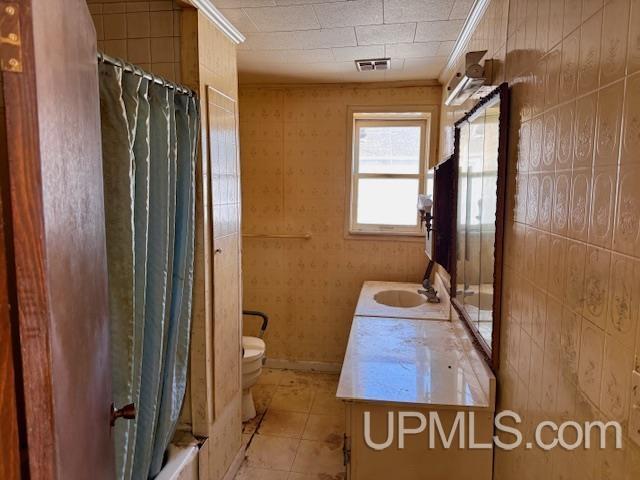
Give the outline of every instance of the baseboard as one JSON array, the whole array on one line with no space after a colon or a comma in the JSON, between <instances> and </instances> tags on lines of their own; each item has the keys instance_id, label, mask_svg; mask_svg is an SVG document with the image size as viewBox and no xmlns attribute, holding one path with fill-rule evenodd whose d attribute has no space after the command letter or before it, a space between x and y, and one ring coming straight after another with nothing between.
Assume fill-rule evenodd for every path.
<instances>
[{"instance_id":1,"label":"baseboard","mask_svg":"<svg viewBox=\"0 0 640 480\"><path fill-rule=\"evenodd\" d=\"M240 449L237 453L222 480L234 480L244 460L246 451L246 446L243 444Z\"/></svg>"},{"instance_id":2,"label":"baseboard","mask_svg":"<svg viewBox=\"0 0 640 480\"><path fill-rule=\"evenodd\" d=\"M302 361L283 359L279 359L267 358L265 362L264 366L268 368L297 370L300 371L313 371L327 373L340 373L342 365L339 363L321 362L311 361Z\"/></svg>"}]
</instances>

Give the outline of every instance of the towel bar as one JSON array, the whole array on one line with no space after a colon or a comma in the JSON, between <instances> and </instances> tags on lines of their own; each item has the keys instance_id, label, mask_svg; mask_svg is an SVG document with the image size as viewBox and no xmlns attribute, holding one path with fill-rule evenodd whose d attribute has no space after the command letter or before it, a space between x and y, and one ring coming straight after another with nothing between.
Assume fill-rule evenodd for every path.
<instances>
[{"instance_id":1,"label":"towel bar","mask_svg":"<svg viewBox=\"0 0 640 480\"><path fill-rule=\"evenodd\" d=\"M270 234L264 233L266 234L256 233L243 233L242 236L248 238L271 238L294 239L303 239L307 240L312 238L310 233L296 234Z\"/></svg>"}]
</instances>

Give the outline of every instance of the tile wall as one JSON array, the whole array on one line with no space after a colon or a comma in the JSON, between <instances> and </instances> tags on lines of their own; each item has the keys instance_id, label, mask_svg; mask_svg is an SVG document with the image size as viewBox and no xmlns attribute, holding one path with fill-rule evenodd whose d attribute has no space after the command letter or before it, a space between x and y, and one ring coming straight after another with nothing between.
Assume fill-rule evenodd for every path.
<instances>
[{"instance_id":1,"label":"tile wall","mask_svg":"<svg viewBox=\"0 0 640 480\"><path fill-rule=\"evenodd\" d=\"M243 233L297 234L311 233L311 240L243 238L243 274L244 308L262 310L271 317L266 336L268 358L341 363L343 357L354 309L362 283L366 280L420 281L425 270L424 240L403 241L345 239L346 190L349 161L347 147L347 107L361 105L440 105L441 86L395 87L347 86L240 87L240 122L243 213ZM245 318L245 334L255 334L258 327L257 321Z\"/></svg>"},{"instance_id":2,"label":"tile wall","mask_svg":"<svg viewBox=\"0 0 640 480\"><path fill-rule=\"evenodd\" d=\"M149 1L119 0L86 0L95 25L98 43L98 50L114 57L120 58L134 64L147 71L176 82L180 82L180 8L174 0L153 0Z\"/></svg>"},{"instance_id":3,"label":"tile wall","mask_svg":"<svg viewBox=\"0 0 640 480\"><path fill-rule=\"evenodd\" d=\"M509 452L497 450L495 479L640 479L640 448L627 437L630 414L631 371L640 361L640 134L640 0L492 0L471 42L469 50L488 49L490 57L502 60L496 83L507 80L511 87L511 108L508 215L505 244L505 272L501 362L499 377L499 409L512 409L521 414L528 436L539 421L612 419L622 422L625 431L624 448L618 451L519 449ZM451 152L452 123L462 112L445 109L441 145L443 159Z\"/></svg>"}]
</instances>

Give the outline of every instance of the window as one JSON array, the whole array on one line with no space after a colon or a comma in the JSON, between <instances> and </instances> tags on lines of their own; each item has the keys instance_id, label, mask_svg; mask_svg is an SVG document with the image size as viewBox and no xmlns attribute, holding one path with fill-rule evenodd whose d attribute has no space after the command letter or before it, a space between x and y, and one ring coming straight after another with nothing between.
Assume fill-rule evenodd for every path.
<instances>
[{"instance_id":1,"label":"window","mask_svg":"<svg viewBox=\"0 0 640 480\"><path fill-rule=\"evenodd\" d=\"M425 192L429 126L429 114L421 112L407 112L403 113L353 113L353 157L351 177L350 233L410 235L422 235L421 228L416 206L418 194Z\"/></svg>"}]
</instances>

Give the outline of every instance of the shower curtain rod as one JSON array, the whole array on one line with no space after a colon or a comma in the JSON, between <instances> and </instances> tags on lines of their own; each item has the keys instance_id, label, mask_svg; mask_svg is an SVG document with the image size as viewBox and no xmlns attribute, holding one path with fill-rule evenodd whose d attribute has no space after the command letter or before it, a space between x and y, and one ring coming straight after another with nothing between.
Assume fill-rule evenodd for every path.
<instances>
[{"instance_id":1,"label":"shower curtain rod","mask_svg":"<svg viewBox=\"0 0 640 480\"><path fill-rule=\"evenodd\" d=\"M138 67L134 66L116 58L110 56L99 51L97 55L98 61L122 68L125 71L129 72L156 83L175 90L176 92L187 95L190 97L195 96L195 92L189 88L169 81L159 76L146 72Z\"/></svg>"}]
</instances>

